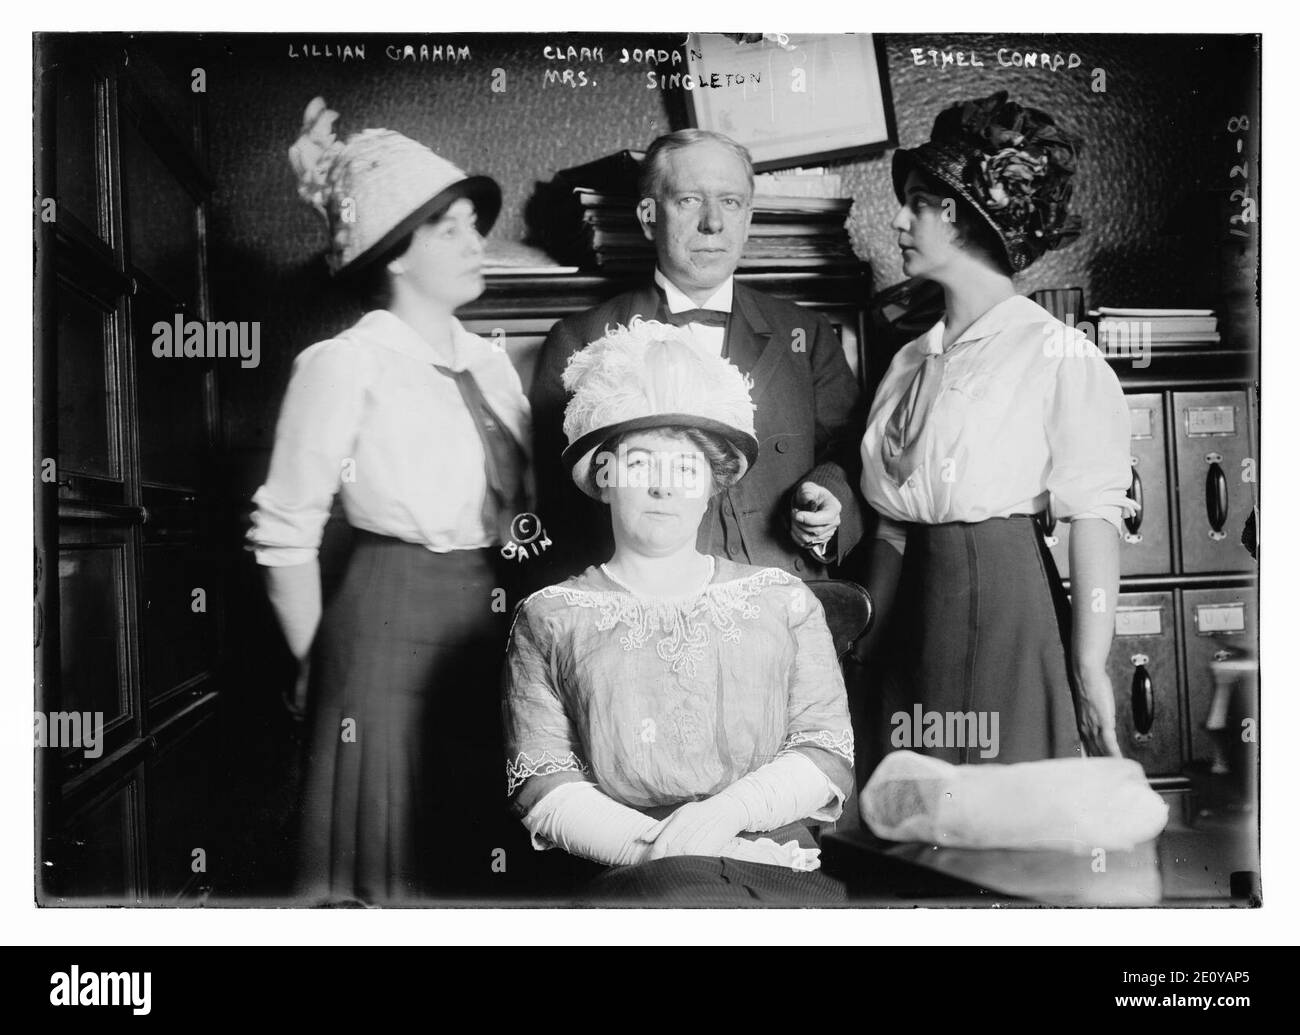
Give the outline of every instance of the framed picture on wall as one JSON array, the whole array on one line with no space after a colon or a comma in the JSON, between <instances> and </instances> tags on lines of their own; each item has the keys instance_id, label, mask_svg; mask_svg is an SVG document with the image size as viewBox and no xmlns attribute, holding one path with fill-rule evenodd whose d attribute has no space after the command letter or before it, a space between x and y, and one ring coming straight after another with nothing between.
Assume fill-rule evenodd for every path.
<instances>
[{"instance_id":1,"label":"framed picture on wall","mask_svg":"<svg viewBox=\"0 0 1300 1035\"><path fill-rule=\"evenodd\" d=\"M688 67L696 88L684 90L691 125L727 134L748 148L759 171L817 164L828 160L864 154L896 145L897 140L883 44L868 34L724 34L691 33L688 42Z\"/></svg>"}]
</instances>

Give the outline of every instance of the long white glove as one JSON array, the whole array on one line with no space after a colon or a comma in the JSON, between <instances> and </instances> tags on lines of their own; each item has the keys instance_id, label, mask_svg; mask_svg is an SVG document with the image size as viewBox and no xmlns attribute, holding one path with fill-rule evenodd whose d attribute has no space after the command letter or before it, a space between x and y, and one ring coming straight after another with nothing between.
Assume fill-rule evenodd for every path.
<instances>
[{"instance_id":1,"label":"long white glove","mask_svg":"<svg viewBox=\"0 0 1300 1035\"><path fill-rule=\"evenodd\" d=\"M558 846L572 855L613 866L629 865L649 859L651 844L643 838L659 825L656 821L631 808L614 801L588 781L561 783L539 800L522 820L532 837L533 846L541 850Z\"/></svg>"},{"instance_id":2,"label":"long white glove","mask_svg":"<svg viewBox=\"0 0 1300 1035\"><path fill-rule=\"evenodd\" d=\"M574 855L610 866L629 865L650 860L653 843L645 837L652 837L663 824L611 799L590 782L562 783L544 796L522 820L531 835L534 847L540 850L559 847ZM739 860L784 866L800 870L813 870L819 867L819 850L802 849L794 839L782 845L768 838L750 840L733 836L714 854Z\"/></svg>"},{"instance_id":3,"label":"long white glove","mask_svg":"<svg viewBox=\"0 0 1300 1035\"><path fill-rule=\"evenodd\" d=\"M755 832L769 831L803 819L834 820L838 817L844 796L813 761L800 752L791 751L781 755L722 790L718 797L728 797L739 802L748 813L749 821L742 829Z\"/></svg>"}]
</instances>

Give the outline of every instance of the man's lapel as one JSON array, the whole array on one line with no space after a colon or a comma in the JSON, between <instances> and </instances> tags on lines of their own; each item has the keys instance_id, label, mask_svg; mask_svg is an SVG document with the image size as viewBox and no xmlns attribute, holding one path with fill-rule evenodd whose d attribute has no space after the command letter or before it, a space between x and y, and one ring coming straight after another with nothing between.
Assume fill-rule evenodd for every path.
<instances>
[{"instance_id":1,"label":"man's lapel","mask_svg":"<svg viewBox=\"0 0 1300 1035\"><path fill-rule=\"evenodd\" d=\"M647 284L642 284L632 291L627 300L627 309L622 318L624 325L628 324L634 315L638 315L645 320L656 320L659 316L661 305L661 296L658 288L653 281Z\"/></svg>"},{"instance_id":2,"label":"man's lapel","mask_svg":"<svg viewBox=\"0 0 1300 1035\"><path fill-rule=\"evenodd\" d=\"M768 385L781 357L779 343L772 342L770 325L758 305L755 292L736 282L734 289L732 313L727 332L727 345L729 358L743 373L748 374L752 382L751 397L756 404Z\"/></svg>"}]
</instances>

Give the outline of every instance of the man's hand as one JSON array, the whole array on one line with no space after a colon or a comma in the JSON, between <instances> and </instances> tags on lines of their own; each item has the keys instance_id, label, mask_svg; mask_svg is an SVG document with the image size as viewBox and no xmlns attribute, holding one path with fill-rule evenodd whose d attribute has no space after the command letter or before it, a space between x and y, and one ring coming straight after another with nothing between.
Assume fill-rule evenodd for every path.
<instances>
[{"instance_id":1,"label":"man's hand","mask_svg":"<svg viewBox=\"0 0 1300 1035\"><path fill-rule=\"evenodd\" d=\"M842 507L839 500L827 489L813 482L805 481L798 488L792 500L790 517L792 538L799 547L809 548L822 545L829 541L839 527Z\"/></svg>"}]
</instances>

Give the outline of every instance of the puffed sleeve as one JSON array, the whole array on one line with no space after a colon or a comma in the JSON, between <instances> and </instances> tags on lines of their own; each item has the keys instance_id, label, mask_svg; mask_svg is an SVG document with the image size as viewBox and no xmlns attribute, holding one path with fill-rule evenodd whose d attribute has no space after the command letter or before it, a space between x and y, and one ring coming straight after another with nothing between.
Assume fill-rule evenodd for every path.
<instances>
[{"instance_id":1,"label":"puffed sleeve","mask_svg":"<svg viewBox=\"0 0 1300 1035\"><path fill-rule=\"evenodd\" d=\"M1131 480L1130 445L1130 418L1119 380L1095 346L1080 355L1066 355L1057 365L1054 390L1048 394L1044 419L1050 453L1050 467L1046 481L1057 517L1066 520L1093 517L1107 519L1120 531L1122 518L1136 511L1136 505L1126 496Z\"/></svg>"},{"instance_id":2,"label":"puffed sleeve","mask_svg":"<svg viewBox=\"0 0 1300 1035\"><path fill-rule=\"evenodd\" d=\"M520 605L511 632L503 678L503 716L505 733L507 793L516 814L523 816L550 791L563 782L591 781L582 748L558 691L554 646L548 620L542 612L542 595L535 594Z\"/></svg>"},{"instance_id":3,"label":"puffed sleeve","mask_svg":"<svg viewBox=\"0 0 1300 1035\"><path fill-rule=\"evenodd\" d=\"M790 627L796 642L796 654L790 676L787 715L787 731L781 752L795 751L806 755L825 775L842 800L853 792L854 743L845 687L822 604L802 582L792 580L795 584L784 590L790 594Z\"/></svg>"},{"instance_id":4,"label":"puffed sleeve","mask_svg":"<svg viewBox=\"0 0 1300 1035\"><path fill-rule=\"evenodd\" d=\"M364 406L367 363L362 349L353 343L338 339L315 344L302 352L296 359L276 427L275 440L267 479L253 496L254 511L247 541L262 566L287 566L316 560L324 526L343 474L343 461L352 454Z\"/></svg>"}]
</instances>

